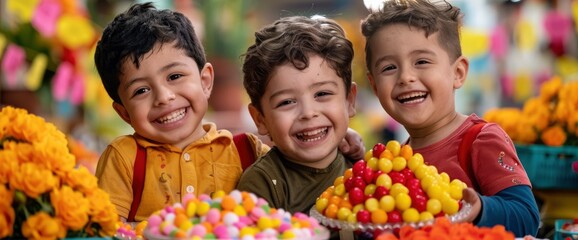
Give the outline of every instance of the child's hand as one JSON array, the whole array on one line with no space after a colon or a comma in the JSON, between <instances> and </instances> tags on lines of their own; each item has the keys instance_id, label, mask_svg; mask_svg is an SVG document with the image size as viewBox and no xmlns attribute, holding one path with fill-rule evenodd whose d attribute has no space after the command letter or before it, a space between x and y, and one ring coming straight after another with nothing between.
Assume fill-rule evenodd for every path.
<instances>
[{"instance_id":1,"label":"child's hand","mask_svg":"<svg viewBox=\"0 0 578 240\"><path fill-rule=\"evenodd\" d=\"M480 213L481 209L481 201L479 196L477 192L472 188L467 188L463 190L463 200L471 205L471 210L469 214L462 220L456 222L474 222L474 221Z\"/></svg>"},{"instance_id":2,"label":"child's hand","mask_svg":"<svg viewBox=\"0 0 578 240\"><path fill-rule=\"evenodd\" d=\"M342 141L339 146L339 150L347 157L354 160L359 160L364 158L365 152L365 147L363 141L361 137L354 129L348 128L345 138Z\"/></svg>"}]
</instances>

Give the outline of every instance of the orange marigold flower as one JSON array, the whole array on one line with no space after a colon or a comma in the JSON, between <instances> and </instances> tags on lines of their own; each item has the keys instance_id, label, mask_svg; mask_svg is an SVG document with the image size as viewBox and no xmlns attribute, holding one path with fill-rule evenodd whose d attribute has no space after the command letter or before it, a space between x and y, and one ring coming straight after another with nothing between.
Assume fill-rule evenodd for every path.
<instances>
[{"instance_id":1,"label":"orange marigold flower","mask_svg":"<svg viewBox=\"0 0 578 240\"><path fill-rule=\"evenodd\" d=\"M14 220L15 222L15 214L13 209L11 206L13 197L13 193L2 184L0 184L0 238L3 238L12 235Z\"/></svg>"},{"instance_id":2,"label":"orange marigold flower","mask_svg":"<svg viewBox=\"0 0 578 240\"><path fill-rule=\"evenodd\" d=\"M566 134L561 126L557 125L545 129L543 133L542 131L541 139L546 145L553 146L562 146L565 142L567 137Z\"/></svg>"},{"instance_id":3,"label":"orange marigold flower","mask_svg":"<svg viewBox=\"0 0 578 240\"><path fill-rule=\"evenodd\" d=\"M63 182L71 187L80 191L83 193L87 194L98 189L97 178L93 177L92 173L90 173L86 167L80 166L78 168L70 170L64 174L63 178Z\"/></svg>"},{"instance_id":4,"label":"orange marigold flower","mask_svg":"<svg viewBox=\"0 0 578 240\"><path fill-rule=\"evenodd\" d=\"M36 198L43 193L47 192L55 187L59 182L57 178L53 175L52 171L42 168L35 164L31 163L24 163L11 175L10 180L10 185L12 189L19 190L23 191L26 195L32 198Z\"/></svg>"},{"instance_id":5,"label":"orange marigold flower","mask_svg":"<svg viewBox=\"0 0 578 240\"><path fill-rule=\"evenodd\" d=\"M51 202L55 210L56 217L62 220L63 224L67 227L73 230L81 230L88 221L89 203L87 199L83 195L81 192L77 192L68 186L64 185L62 188L53 190L50 194Z\"/></svg>"},{"instance_id":6,"label":"orange marigold flower","mask_svg":"<svg viewBox=\"0 0 578 240\"><path fill-rule=\"evenodd\" d=\"M22 228L22 232L23 236L29 239L51 239L64 238L66 235L66 228L62 225L60 220L53 218L45 212L38 212L38 213L30 217L23 223Z\"/></svg>"},{"instance_id":7,"label":"orange marigold flower","mask_svg":"<svg viewBox=\"0 0 578 240\"><path fill-rule=\"evenodd\" d=\"M543 83L540 89L540 96L539 96L542 100L546 102L550 101L555 97L556 97L558 93L561 88L563 83L561 78L557 76L556 76L545 82Z\"/></svg>"},{"instance_id":8,"label":"orange marigold flower","mask_svg":"<svg viewBox=\"0 0 578 240\"><path fill-rule=\"evenodd\" d=\"M18 166L18 162L16 160L16 153L12 151L3 150L5 151L0 151L0 184L4 184L8 182L11 174L16 170Z\"/></svg>"}]
</instances>

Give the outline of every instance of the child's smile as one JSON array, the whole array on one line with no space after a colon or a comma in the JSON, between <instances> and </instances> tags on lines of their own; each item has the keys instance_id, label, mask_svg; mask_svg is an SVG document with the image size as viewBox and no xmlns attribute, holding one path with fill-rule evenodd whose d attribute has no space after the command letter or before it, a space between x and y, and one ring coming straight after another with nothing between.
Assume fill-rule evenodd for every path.
<instances>
[{"instance_id":1,"label":"child's smile","mask_svg":"<svg viewBox=\"0 0 578 240\"><path fill-rule=\"evenodd\" d=\"M419 103L424 102L429 95L427 92L411 92L409 93L405 93L400 95L396 98L400 103L405 104L415 104Z\"/></svg>"},{"instance_id":2,"label":"child's smile","mask_svg":"<svg viewBox=\"0 0 578 240\"><path fill-rule=\"evenodd\" d=\"M329 127L321 127L323 128L319 128L311 130L300 132L295 135L297 139L303 142L314 142L319 141L326 137L329 129Z\"/></svg>"}]
</instances>

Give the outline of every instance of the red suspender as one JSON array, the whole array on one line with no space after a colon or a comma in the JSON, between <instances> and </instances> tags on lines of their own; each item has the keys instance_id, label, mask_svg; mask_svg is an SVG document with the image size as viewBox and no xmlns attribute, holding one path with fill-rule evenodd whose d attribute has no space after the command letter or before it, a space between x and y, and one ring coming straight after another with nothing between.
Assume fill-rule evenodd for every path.
<instances>
[{"instance_id":1,"label":"red suspender","mask_svg":"<svg viewBox=\"0 0 578 240\"><path fill-rule=\"evenodd\" d=\"M467 130L459 146L458 153L458 160L462 169L466 172L476 191L479 191L479 187L476 178L471 162L471 147L474 141L481 130L485 124L485 122L479 122L474 125Z\"/></svg>"},{"instance_id":2,"label":"red suspender","mask_svg":"<svg viewBox=\"0 0 578 240\"><path fill-rule=\"evenodd\" d=\"M133 174L133 180L132 184L133 194L133 200L127 221L129 222L133 222L136 220L134 219L137 210L140 204L141 199L144 186L145 177L146 169L145 170L146 164L146 149L137 143L137 152L134 165Z\"/></svg>"},{"instance_id":3,"label":"red suspender","mask_svg":"<svg viewBox=\"0 0 578 240\"><path fill-rule=\"evenodd\" d=\"M137 143L137 154L136 154L133 172L133 181L132 185L133 193L133 200L127 221L130 222L134 222L137 209L139 207L144 187L145 176L146 170L146 149ZM244 170L252 164L255 160L255 155L253 149L249 140L246 134L242 133L243 134L238 134L233 137L234 142L238 151L241 161L242 169Z\"/></svg>"},{"instance_id":4,"label":"red suspender","mask_svg":"<svg viewBox=\"0 0 578 240\"><path fill-rule=\"evenodd\" d=\"M249 140L246 134L245 133L241 133L233 136L233 140L235 144L239 154L241 162L242 168L244 170L250 166L255 160L255 155L253 149Z\"/></svg>"}]
</instances>

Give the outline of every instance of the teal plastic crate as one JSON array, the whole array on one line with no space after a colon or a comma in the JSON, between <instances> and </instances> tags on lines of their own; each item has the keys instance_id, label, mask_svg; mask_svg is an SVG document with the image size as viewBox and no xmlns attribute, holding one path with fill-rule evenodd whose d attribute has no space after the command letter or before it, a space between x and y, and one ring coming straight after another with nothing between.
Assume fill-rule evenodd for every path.
<instances>
[{"instance_id":1,"label":"teal plastic crate","mask_svg":"<svg viewBox=\"0 0 578 240\"><path fill-rule=\"evenodd\" d=\"M578 232L574 232L565 230L562 228L564 224L573 222L573 220L569 219L559 219L555 221L555 235L554 240L578 240Z\"/></svg>"},{"instance_id":2,"label":"teal plastic crate","mask_svg":"<svg viewBox=\"0 0 578 240\"><path fill-rule=\"evenodd\" d=\"M572 170L572 166L573 162L578 161L578 146L570 146L554 147L542 145L516 145L517 154L525 169L534 189L578 189L578 174Z\"/></svg>"}]
</instances>

